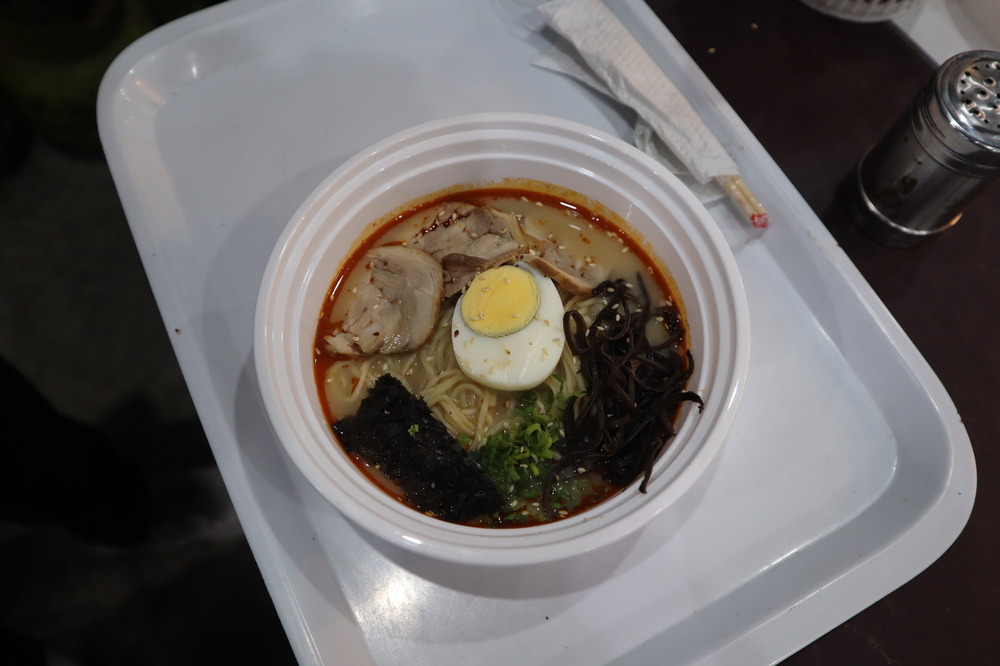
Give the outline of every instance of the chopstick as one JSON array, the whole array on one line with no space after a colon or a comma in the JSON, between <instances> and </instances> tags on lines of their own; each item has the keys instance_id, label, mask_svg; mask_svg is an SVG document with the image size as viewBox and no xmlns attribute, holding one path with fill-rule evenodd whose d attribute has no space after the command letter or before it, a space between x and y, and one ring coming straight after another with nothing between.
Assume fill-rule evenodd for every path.
<instances>
[{"instance_id":1,"label":"chopstick","mask_svg":"<svg viewBox=\"0 0 1000 666\"><path fill-rule=\"evenodd\" d=\"M768 214L759 200L744 183L731 156L665 73L609 8L600 0L551 0L538 6L548 25L577 48L577 54L592 71L586 71L574 58L572 64L561 63L552 69L568 73L619 101L633 108L698 181L705 182L715 173L728 173L713 178L755 228L765 229L769 226Z\"/></svg>"},{"instance_id":2,"label":"chopstick","mask_svg":"<svg viewBox=\"0 0 1000 666\"><path fill-rule=\"evenodd\" d=\"M767 228L769 224L768 213L759 200L747 186L740 175L726 175L716 177L716 181L740 210L756 228Z\"/></svg>"}]
</instances>

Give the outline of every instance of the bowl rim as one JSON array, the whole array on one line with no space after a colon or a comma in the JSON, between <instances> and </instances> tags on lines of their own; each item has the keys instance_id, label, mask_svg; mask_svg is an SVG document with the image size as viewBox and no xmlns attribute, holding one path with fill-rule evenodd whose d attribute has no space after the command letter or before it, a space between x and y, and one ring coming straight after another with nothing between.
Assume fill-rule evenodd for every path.
<instances>
[{"instance_id":1,"label":"bowl rim","mask_svg":"<svg viewBox=\"0 0 1000 666\"><path fill-rule=\"evenodd\" d=\"M749 364L749 313L745 291L736 261L722 233L701 202L665 166L618 137L564 118L519 112L483 112L438 119L396 132L354 155L334 170L306 197L284 227L270 255L260 282L254 313L253 334L254 365L265 410L276 437L297 468L318 492L349 520L390 543L433 558L465 564L511 566L542 563L595 550L631 534L665 510L694 485L715 458L732 425L743 396ZM331 464L301 439L318 438L317 424L290 423L288 399L281 390L298 391L275 366L293 335L273 323L275 304L290 266L300 259L318 230L330 225L319 216L366 183L368 174L385 175L387 167L412 157L484 134L529 142L532 137L546 147L553 141L596 159L610 154L644 175L649 196L685 216L675 222L702 244L695 253L700 261L708 254L719 273L711 275L725 301L716 305L726 313L731 330L717 333L736 341L715 374L726 377L723 395L713 395L712 418L703 439L682 467L673 469L666 484L614 520L594 521L589 513L542 526L494 530L457 525L429 517L396 502L403 510L390 517L391 505L370 494L358 481L375 486L352 468L353 482L337 476L372 502L366 505L330 481ZM670 462L661 457L656 467L661 473ZM629 501L620 498L614 508ZM312 394L317 393L309 375Z\"/></svg>"}]
</instances>

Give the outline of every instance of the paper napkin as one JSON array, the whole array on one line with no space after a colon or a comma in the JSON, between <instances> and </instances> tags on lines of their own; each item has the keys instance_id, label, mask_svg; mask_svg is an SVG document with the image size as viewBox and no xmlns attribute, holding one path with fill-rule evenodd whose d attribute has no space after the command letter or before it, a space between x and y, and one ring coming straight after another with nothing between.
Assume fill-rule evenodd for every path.
<instances>
[{"instance_id":1,"label":"paper napkin","mask_svg":"<svg viewBox=\"0 0 1000 666\"><path fill-rule=\"evenodd\" d=\"M557 45L534 60L535 65L566 74L634 109L638 117L634 131L634 140L637 147L656 158L682 179L703 202L715 200L728 194L716 178L739 175L735 162L719 141L708 129L688 101L606 5L599 0L552 0L537 7L549 25L568 42Z\"/></svg>"}]
</instances>

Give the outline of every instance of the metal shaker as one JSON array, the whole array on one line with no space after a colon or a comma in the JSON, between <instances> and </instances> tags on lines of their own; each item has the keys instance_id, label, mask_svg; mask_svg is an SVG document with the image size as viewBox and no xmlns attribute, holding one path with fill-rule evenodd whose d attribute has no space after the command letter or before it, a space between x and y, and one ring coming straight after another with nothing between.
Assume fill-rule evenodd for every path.
<instances>
[{"instance_id":1,"label":"metal shaker","mask_svg":"<svg viewBox=\"0 0 1000 666\"><path fill-rule=\"evenodd\" d=\"M1000 53L982 50L961 53L944 62L905 112L878 143L860 160L856 170L857 220L860 226L873 237L889 245L904 247L949 228L957 222L968 203L1000 176Z\"/></svg>"}]
</instances>

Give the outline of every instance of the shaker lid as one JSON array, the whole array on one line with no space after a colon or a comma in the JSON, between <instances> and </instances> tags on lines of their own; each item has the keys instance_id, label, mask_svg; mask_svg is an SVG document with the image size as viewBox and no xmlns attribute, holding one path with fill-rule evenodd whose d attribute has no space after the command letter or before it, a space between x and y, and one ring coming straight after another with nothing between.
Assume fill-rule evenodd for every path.
<instances>
[{"instance_id":1,"label":"shaker lid","mask_svg":"<svg viewBox=\"0 0 1000 666\"><path fill-rule=\"evenodd\" d=\"M968 139L990 154L1000 152L1000 84L1000 53L986 50L978 50L957 54L944 63L938 70L935 83L935 92L952 125Z\"/></svg>"}]
</instances>

